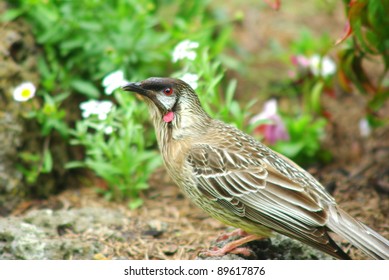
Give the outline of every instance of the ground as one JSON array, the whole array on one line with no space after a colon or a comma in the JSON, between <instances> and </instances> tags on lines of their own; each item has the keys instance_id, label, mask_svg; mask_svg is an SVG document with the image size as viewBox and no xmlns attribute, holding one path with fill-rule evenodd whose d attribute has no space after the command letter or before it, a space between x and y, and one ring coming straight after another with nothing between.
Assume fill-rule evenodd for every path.
<instances>
[{"instance_id":1,"label":"ground","mask_svg":"<svg viewBox=\"0 0 389 280\"><path fill-rule=\"evenodd\" d=\"M211 218L191 204L180 192L167 176L164 168L160 168L149 179L150 188L141 194L145 202L141 209L129 210L125 203L107 202L93 190L93 183L85 183L81 186L71 185L63 192L46 200L33 200L21 202L7 218L2 218L3 225L8 225L8 235L0 233L0 251L3 242L13 238L16 234L10 224L10 219L17 219L17 223L38 223L36 213L43 213L47 219L43 221L42 229L30 227L32 237L39 238L45 234L51 239L77 241L94 244L87 248L79 243L77 249L63 255L51 255L52 258L134 259L194 259L201 250L209 248L219 235L231 229ZM389 238L389 143L389 127L382 127L376 130L368 137L360 137L358 125L359 120L364 114L364 100L360 95L339 93L335 98L324 98L324 105L332 117L324 140L325 146L335 157L329 164L310 167L309 171L331 192L342 208L386 237ZM317 14L314 9L307 9L313 12L302 15L304 11L298 1L292 5L282 1L285 5L279 15L272 11L265 13L261 10L250 7L242 7L245 19L236 30L234 36L244 47L247 52L258 53L259 60L249 65L251 69L245 75L231 72L229 76L237 77L239 82L238 97L247 100L247 92L259 88L278 71L279 66L263 59L270 39L275 36L284 44L288 44L296 34L300 27L309 26L316 32L336 30L344 23L343 8L335 9L332 14L325 13ZM82 220L74 223L56 222L59 213L69 213L82 217L90 215L96 226L90 230L83 228L82 224L88 221ZM344 241L343 249L356 259L367 258ZM5 249L19 253L19 258L31 258L32 255L24 254L10 245ZM51 240L46 240L46 248L50 248ZM389 107L387 103L383 110L387 114ZM67 248L67 244L61 243L62 248ZM262 79L258 79L257 74L261 73ZM233 11L234 0L230 2ZM315 16L316 21L308 21Z\"/></svg>"}]
</instances>

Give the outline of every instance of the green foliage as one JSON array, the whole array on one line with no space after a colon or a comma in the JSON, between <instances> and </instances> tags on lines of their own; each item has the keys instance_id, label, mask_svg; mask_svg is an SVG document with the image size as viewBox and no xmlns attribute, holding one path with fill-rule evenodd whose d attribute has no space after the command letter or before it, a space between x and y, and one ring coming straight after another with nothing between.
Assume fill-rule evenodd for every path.
<instances>
[{"instance_id":1,"label":"green foliage","mask_svg":"<svg viewBox=\"0 0 389 280\"><path fill-rule=\"evenodd\" d=\"M389 97L389 91L387 74L389 67L389 56L388 52L389 46L389 19L387 15L389 8L389 0L375 1L361 0L357 1L343 0L348 20L348 27L343 38L340 39L338 43L350 38L345 42L341 44L342 48L339 54L340 58L340 66L342 71L341 82L345 90L350 91L350 82L358 89L360 93L365 95L368 101L367 113L370 124L375 125L382 124L384 120L380 119L377 113L383 106ZM375 67L374 72L374 77L370 74L371 70L367 67L365 61L378 61L384 65L383 69L380 67Z\"/></svg>"},{"instance_id":2,"label":"green foliage","mask_svg":"<svg viewBox=\"0 0 389 280\"><path fill-rule=\"evenodd\" d=\"M103 93L102 79L110 73L122 69L128 81L137 81L152 76L166 76L175 71L182 70L180 63L172 63L172 53L174 46L184 39L196 40L201 46L209 46L206 52L209 56L203 65L221 71L219 55L229 41L230 23L223 13L213 14L208 7L208 1L127 0L58 1L54 0L11 0L10 5L14 7L1 16L1 20L9 21L20 17L28 21L42 50L38 65L42 83L38 87L37 96L42 100L40 108L34 109L27 115L39 124L45 145L41 154L22 154L24 165L20 167L29 182L33 184L42 172L50 172L55 161L50 163L52 149L49 139L53 133L59 133L68 144L79 145L85 149L85 158L81 161L72 161L67 164L68 168L82 167L91 169L108 184L108 188L102 191L107 198L120 200L130 198L130 207L140 206L139 191L147 187L147 180L151 172L160 164L161 160L155 151L156 144L153 130L149 122L145 105L124 93L115 92L114 98L109 98L119 105L109 112L106 119L101 119L95 114L81 119L79 109L80 101L91 100L108 100ZM215 71L207 75L207 82L219 79ZM114 129L110 134L106 132L107 127ZM229 89L229 96L233 94L234 87ZM217 88L220 84L219 80L213 83Z\"/></svg>"},{"instance_id":3,"label":"green foliage","mask_svg":"<svg viewBox=\"0 0 389 280\"><path fill-rule=\"evenodd\" d=\"M86 151L85 159L81 161L70 162L67 166L69 168L82 167L86 167L92 170L108 184L108 189L103 192L107 199L123 200L127 198L131 199L129 203L130 208L134 208L141 205L142 201L139 197L139 192L147 188L147 181L150 175L161 163L161 159L156 151L147 146L148 144L144 134L144 129L142 125L138 123L139 119L135 97L131 95L121 95L117 92L118 107L114 107L109 113L106 120L101 121L94 115L86 119L77 122L76 126L72 133L74 137L70 144L83 146Z\"/></svg>"},{"instance_id":4,"label":"green foliage","mask_svg":"<svg viewBox=\"0 0 389 280\"><path fill-rule=\"evenodd\" d=\"M287 156L302 165L310 164L316 161L327 161L331 158L329 154L321 148L321 141L324 135L324 129L327 121L324 117L325 113L321 107L323 95L327 98L332 98L332 93L334 89L334 79L336 71L336 63L327 55L333 45L327 33L316 39L309 30L302 30L300 35L291 45L288 49L283 51L281 58L284 62L290 65L289 77L284 79L277 83L277 86L270 89L278 94L279 96L288 98L289 107L284 109L282 117L290 137L288 141L279 141L272 147L277 151Z\"/></svg>"},{"instance_id":5,"label":"green foliage","mask_svg":"<svg viewBox=\"0 0 389 280\"><path fill-rule=\"evenodd\" d=\"M327 122L322 118L315 120L311 114L304 114L296 117L288 116L283 117L284 121L289 133L290 139L287 141L280 141L275 144L273 148L284 155L298 162L304 166L317 162L317 160L327 161L331 159L331 155L322 149L320 140L324 137L324 130Z\"/></svg>"},{"instance_id":6,"label":"green foliage","mask_svg":"<svg viewBox=\"0 0 389 280\"><path fill-rule=\"evenodd\" d=\"M26 180L27 184L33 184L37 181L39 174L51 173L53 166L53 160L50 151L47 147L47 139L44 146L45 147L42 154L37 153L25 152L21 152L19 155L20 162L17 164L16 168L22 173Z\"/></svg>"},{"instance_id":7,"label":"green foliage","mask_svg":"<svg viewBox=\"0 0 389 280\"><path fill-rule=\"evenodd\" d=\"M62 101L68 97L69 93L59 94L55 96L50 96L48 93L44 92L43 97L44 102L41 110L34 110L27 113L27 118L31 118L35 119L39 124L41 128L41 135L46 136L51 135L52 131L56 131L60 133L64 138L67 138L69 131L69 129L64 119L66 115L65 109L60 108Z\"/></svg>"},{"instance_id":8,"label":"green foliage","mask_svg":"<svg viewBox=\"0 0 389 280\"><path fill-rule=\"evenodd\" d=\"M292 77L292 86L284 92L286 93L303 97L303 112L310 114L316 114L321 113L321 97L324 91L333 88L334 79L333 80L336 69L335 63L326 56L332 47L332 43L327 33L318 38L314 37L308 30L303 30L299 38L291 44L291 53L287 51L287 56L289 60L291 59L295 69L293 73L296 77ZM329 67L324 63L330 61L335 67L333 71L325 70ZM313 63L315 57L321 58L318 64ZM306 60L304 65L298 58Z\"/></svg>"},{"instance_id":9,"label":"green foliage","mask_svg":"<svg viewBox=\"0 0 389 280\"><path fill-rule=\"evenodd\" d=\"M20 154L23 164L19 168L32 185L41 174L51 172L55 163L50 140L53 133L58 133L67 144L81 146L85 152L84 159L67 163L68 168L89 168L107 183L107 188L99 190L109 199L120 200L130 198L129 207L138 207L142 202L138 194L147 187L147 178L162 161L156 152L156 141L145 104L126 92L116 91L111 95L102 81L108 74L118 70L122 71L126 80L137 81L153 76L173 76L184 79L191 79L206 111L212 116L223 120L249 132L261 125L274 125L271 120L249 123L250 111L255 100L243 107L235 99L237 80L225 81L225 65L240 67L238 62L222 52L230 42L231 21L221 9L210 9L210 1L130 0L59 1L55 0L13 0L9 3L14 7L1 16L1 20L11 20L21 17L29 22L42 49L38 64L41 80L37 95L42 105L25 114L38 122L43 139L41 152ZM326 121L321 102L323 95L330 98L334 87L334 74L339 70L327 54L334 46L328 33L316 38L307 30L302 30L301 34L286 51L276 47L282 62L291 65L291 75L288 79L277 76L277 87L266 88L263 94L272 93L281 98L288 98L288 108L282 107L280 116L289 134L289 141L277 141L272 147L301 164L308 164L318 160L329 160L329 155L320 148ZM374 113L380 109L389 96L388 81L384 79L389 63L387 52L389 46L388 21L386 14L389 9L388 1L345 1L353 38L340 53L340 78L345 86L350 80L369 97L369 120L376 121ZM114 106L103 117L95 112L81 117L80 102L87 101L111 101ZM376 85L372 83L362 62L372 56L382 58L385 68ZM186 40L195 43L191 51L195 54L177 59L174 54L176 45ZM237 21L242 16L237 14Z\"/></svg>"},{"instance_id":10,"label":"green foliage","mask_svg":"<svg viewBox=\"0 0 389 280\"><path fill-rule=\"evenodd\" d=\"M308 56L315 54L326 55L331 48L333 47L333 43L329 34L324 33L318 38L314 36L309 29L303 28L300 32L300 36L296 40L291 43L290 49L291 53L296 54L304 54Z\"/></svg>"},{"instance_id":11,"label":"green foliage","mask_svg":"<svg viewBox=\"0 0 389 280\"><path fill-rule=\"evenodd\" d=\"M69 94L59 94L55 96L51 96L47 93L43 91L43 103L41 108L36 108L27 112L24 116L29 119L34 119L39 124L40 130L40 134L44 140L42 144L42 151L38 151L34 152L30 151L21 152L19 155L19 162L17 165L18 170L22 172L26 181L30 185L34 185L37 181L40 174L50 173L53 169L53 163L52 154L50 148L50 141L52 133L57 132L65 139L68 139L69 133L69 128L65 120L66 113L64 109L60 108L63 100L67 98Z\"/></svg>"}]
</instances>

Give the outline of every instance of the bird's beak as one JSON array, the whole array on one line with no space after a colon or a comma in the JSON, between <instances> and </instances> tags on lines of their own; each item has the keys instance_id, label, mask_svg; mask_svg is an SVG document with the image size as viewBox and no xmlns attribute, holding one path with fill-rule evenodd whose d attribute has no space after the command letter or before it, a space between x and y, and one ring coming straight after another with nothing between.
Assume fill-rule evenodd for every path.
<instances>
[{"instance_id":1,"label":"bird's beak","mask_svg":"<svg viewBox=\"0 0 389 280\"><path fill-rule=\"evenodd\" d=\"M131 82L126 84L121 87L123 90L137 93L141 95L143 95L150 98L150 92L142 87L140 82Z\"/></svg>"},{"instance_id":2,"label":"bird's beak","mask_svg":"<svg viewBox=\"0 0 389 280\"><path fill-rule=\"evenodd\" d=\"M134 92L142 96L148 97L145 99L148 99L152 101L161 111L161 112L166 111L166 110L162 103L156 98L156 95L154 91L146 89L143 88L141 82L130 82L130 83L123 85L121 88L126 91Z\"/></svg>"}]
</instances>

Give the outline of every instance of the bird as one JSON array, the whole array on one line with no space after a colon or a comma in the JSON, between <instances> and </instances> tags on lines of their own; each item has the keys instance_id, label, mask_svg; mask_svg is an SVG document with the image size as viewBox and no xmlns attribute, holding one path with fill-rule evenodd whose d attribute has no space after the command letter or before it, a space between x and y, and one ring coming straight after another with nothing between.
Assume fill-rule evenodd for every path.
<instances>
[{"instance_id":1,"label":"bird","mask_svg":"<svg viewBox=\"0 0 389 280\"><path fill-rule=\"evenodd\" d=\"M295 239L322 251L337 259L351 259L349 255L343 251L331 237L333 233L348 241L373 259L389 259L389 241L375 231L351 216L340 208L329 192L308 172L286 157L274 151L253 137L230 125L213 118L204 110L196 93L187 83L179 79L167 77L152 77L139 82L129 82L121 86L122 90L135 93L146 102L156 133L159 148L168 174L188 198L212 217L227 225L237 228L236 234L242 237L208 254L212 256L219 256L227 253L244 254L248 252L240 246L250 241L270 237L276 233Z\"/></svg>"}]
</instances>

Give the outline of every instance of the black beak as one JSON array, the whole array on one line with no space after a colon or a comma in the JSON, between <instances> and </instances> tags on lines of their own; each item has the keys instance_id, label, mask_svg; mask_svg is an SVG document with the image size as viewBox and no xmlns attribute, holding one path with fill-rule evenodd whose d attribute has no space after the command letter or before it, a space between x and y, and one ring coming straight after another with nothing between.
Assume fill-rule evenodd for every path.
<instances>
[{"instance_id":1,"label":"black beak","mask_svg":"<svg viewBox=\"0 0 389 280\"><path fill-rule=\"evenodd\" d=\"M130 82L130 83L123 85L121 88L126 91L134 92L146 97L154 103L161 111L162 112L166 110L163 105L156 97L156 95L154 91L146 89L143 88L141 82Z\"/></svg>"},{"instance_id":2,"label":"black beak","mask_svg":"<svg viewBox=\"0 0 389 280\"><path fill-rule=\"evenodd\" d=\"M149 96L148 91L143 88L142 87L140 82L131 82L121 87L123 90L137 93L142 95Z\"/></svg>"}]
</instances>

